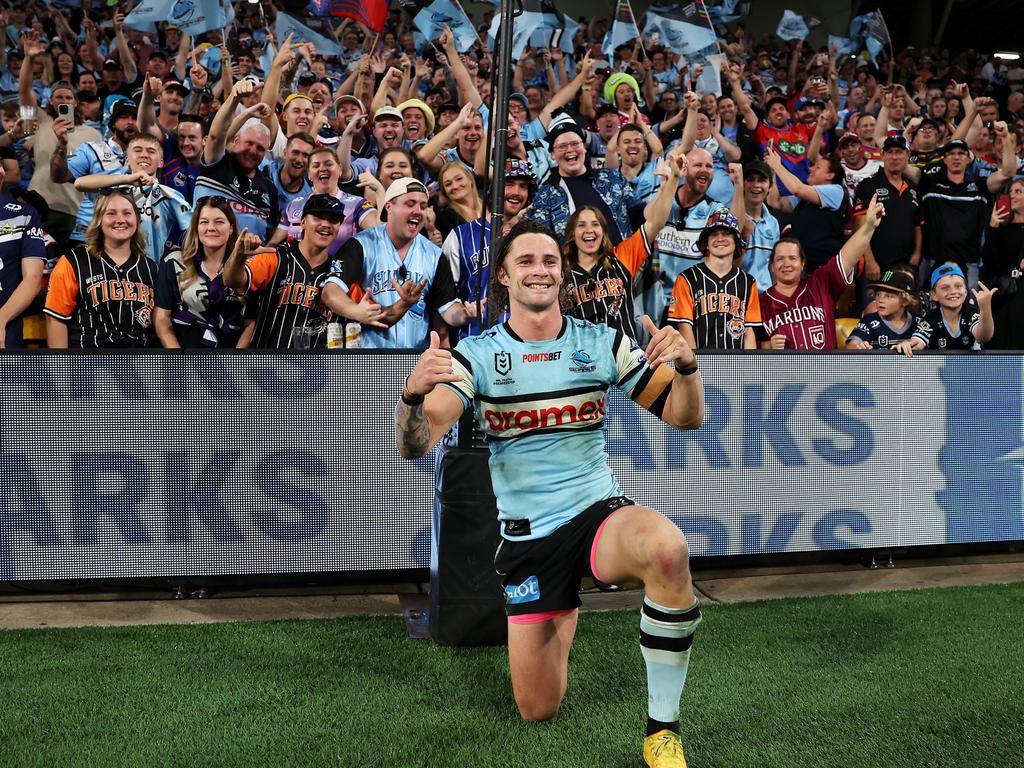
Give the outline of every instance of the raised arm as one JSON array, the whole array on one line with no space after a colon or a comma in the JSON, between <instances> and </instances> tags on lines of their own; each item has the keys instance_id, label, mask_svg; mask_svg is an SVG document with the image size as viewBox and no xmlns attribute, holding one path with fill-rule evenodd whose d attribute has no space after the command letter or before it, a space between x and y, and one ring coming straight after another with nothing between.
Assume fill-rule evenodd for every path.
<instances>
[{"instance_id":1,"label":"raised arm","mask_svg":"<svg viewBox=\"0 0 1024 768\"><path fill-rule=\"evenodd\" d=\"M780 157L773 147L769 147L765 154L765 161L774 172L776 177L790 192L801 200L819 206L823 205L820 196L814 186L804 183L784 166ZM785 199L781 197L780 202L784 204L780 208L786 211Z\"/></svg>"},{"instance_id":2,"label":"raised arm","mask_svg":"<svg viewBox=\"0 0 1024 768\"><path fill-rule=\"evenodd\" d=\"M124 23L125 15L119 11L114 16L114 23L116 42L120 60L125 72L125 81L132 84L138 77L138 71L134 56L130 46L124 33Z\"/></svg>"},{"instance_id":3,"label":"raised arm","mask_svg":"<svg viewBox=\"0 0 1024 768\"><path fill-rule=\"evenodd\" d=\"M684 106L686 113L686 122L683 129L681 143L684 152L689 152L693 147L696 139L697 123L697 114L699 107L699 98L695 92L691 91L687 91L684 95Z\"/></svg>"},{"instance_id":4,"label":"raised arm","mask_svg":"<svg viewBox=\"0 0 1024 768\"><path fill-rule=\"evenodd\" d=\"M874 147L880 147L883 145L888 133L888 112L894 95L890 92L883 92L881 98L881 106L876 121L873 137Z\"/></svg>"},{"instance_id":5,"label":"raised arm","mask_svg":"<svg viewBox=\"0 0 1024 768\"><path fill-rule=\"evenodd\" d=\"M443 165L443 161L439 155L453 140L475 109L471 103L465 103L457 117L452 122L433 137L417 151L417 157L422 164L433 173L437 173Z\"/></svg>"},{"instance_id":6,"label":"raised arm","mask_svg":"<svg viewBox=\"0 0 1024 768\"><path fill-rule=\"evenodd\" d=\"M447 58L451 73L457 85L461 103L470 104L478 111L484 103L477 88L456 47L453 34L446 23L440 42Z\"/></svg>"},{"instance_id":7,"label":"raised arm","mask_svg":"<svg viewBox=\"0 0 1024 768\"><path fill-rule=\"evenodd\" d=\"M681 147L677 147L670 155L667 163L670 175L665 179L653 201L646 211L646 219L643 225L645 235L648 243L654 243L659 233L667 223L671 213L679 183L686 170L686 156Z\"/></svg>"},{"instance_id":8,"label":"raised arm","mask_svg":"<svg viewBox=\"0 0 1024 768\"><path fill-rule=\"evenodd\" d=\"M591 74L592 60L588 51L584 56L579 65L576 76L555 93L538 116L546 131L550 123L554 112L571 102L579 92L584 83Z\"/></svg>"},{"instance_id":9,"label":"raised arm","mask_svg":"<svg viewBox=\"0 0 1024 768\"><path fill-rule=\"evenodd\" d=\"M696 429L701 426L704 416L704 387L693 350L676 328L669 326L659 329L648 315L643 316L643 325L651 338L645 351L649 366L656 372L655 376L662 375L659 370L664 363L672 365L671 388L660 417L666 424L680 430Z\"/></svg>"},{"instance_id":10,"label":"raised arm","mask_svg":"<svg viewBox=\"0 0 1024 768\"><path fill-rule=\"evenodd\" d=\"M280 87L284 71L293 63L296 46L292 43L294 34L290 33L282 43L272 62L271 69L267 74L262 93L262 101L269 107L271 115L267 124L270 129L272 142L276 139L280 127L276 112L276 108L280 95Z\"/></svg>"},{"instance_id":11,"label":"raised arm","mask_svg":"<svg viewBox=\"0 0 1024 768\"><path fill-rule=\"evenodd\" d=\"M351 183L353 174L352 170L351 149L354 134L364 126L368 116L363 114L349 120L339 139L336 152L340 169L339 180L343 183Z\"/></svg>"},{"instance_id":12,"label":"raised arm","mask_svg":"<svg viewBox=\"0 0 1024 768\"><path fill-rule=\"evenodd\" d=\"M860 219L859 226L841 248L840 255L843 272L847 275L853 272L859 262L860 258L868 252L873 235L885 213L884 205L878 202L877 195L874 195Z\"/></svg>"},{"instance_id":13,"label":"raised arm","mask_svg":"<svg viewBox=\"0 0 1024 768\"><path fill-rule=\"evenodd\" d=\"M743 119L744 123L749 131L757 130L758 120L757 116L752 107L750 97L743 91L742 84L741 68L735 64L729 66L729 77L734 101Z\"/></svg>"},{"instance_id":14,"label":"raised arm","mask_svg":"<svg viewBox=\"0 0 1024 768\"><path fill-rule=\"evenodd\" d=\"M37 107L38 103L33 88L33 71L35 60L46 51L40 40L39 33L33 30L28 32L24 36L24 56L19 73L18 87L19 103L27 107Z\"/></svg>"},{"instance_id":15,"label":"raised arm","mask_svg":"<svg viewBox=\"0 0 1024 768\"><path fill-rule=\"evenodd\" d=\"M159 140L163 140L163 134L157 123L157 116L155 110L155 98L162 92L163 86L158 77L148 77L144 79L142 95L139 102L137 114L137 129L140 134L148 134Z\"/></svg>"},{"instance_id":16,"label":"raised arm","mask_svg":"<svg viewBox=\"0 0 1024 768\"><path fill-rule=\"evenodd\" d=\"M240 102L242 96L253 93L254 85L250 80L240 80L232 89L217 112L211 123L203 154L203 162L207 165L212 165L218 162L224 156L227 144L231 137L229 131L236 109Z\"/></svg>"},{"instance_id":17,"label":"raised arm","mask_svg":"<svg viewBox=\"0 0 1024 768\"><path fill-rule=\"evenodd\" d=\"M987 178L986 182L988 190L994 194L1001 189L1004 183L1012 179L1016 172L1017 166L1015 135L1009 132L1007 124L1003 121L997 121L994 126L996 137L1002 140L1002 153L1000 167Z\"/></svg>"}]
</instances>

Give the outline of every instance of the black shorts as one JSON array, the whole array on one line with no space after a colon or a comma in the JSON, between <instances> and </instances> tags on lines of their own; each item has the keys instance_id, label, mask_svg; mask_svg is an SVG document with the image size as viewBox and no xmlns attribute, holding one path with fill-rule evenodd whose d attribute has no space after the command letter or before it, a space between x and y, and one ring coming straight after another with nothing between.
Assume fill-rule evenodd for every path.
<instances>
[{"instance_id":1,"label":"black shorts","mask_svg":"<svg viewBox=\"0 0 1024 768\"><path fill-rule=\"evenodd\" d=\"M591 549L600 526L613 513L622 507L636 504L633 500L622 495L596 502L547 537L521 541L503 538L495 557L495 568L501 576L506 598L506 612L510 616L576 609L582 604L579 595L582 576L592 576L590 561Z\"/></svg>"}]
</instances>

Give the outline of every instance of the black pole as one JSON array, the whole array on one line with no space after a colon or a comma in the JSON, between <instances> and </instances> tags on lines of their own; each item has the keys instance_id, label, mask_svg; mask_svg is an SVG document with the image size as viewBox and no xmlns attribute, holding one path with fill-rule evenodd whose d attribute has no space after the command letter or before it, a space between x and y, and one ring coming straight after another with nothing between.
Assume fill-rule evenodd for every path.
<instances>
[{"instance_id":1,"label":"black pole","mask_svg":"<svg viewBox=\"0 0 1024 768\"><path fill-rule=\"evenodd\" d=\"M521 5L514 0L501 0L498 12L501 17L494 60L496 71L496 91L494 95L489 138L493 152L491 192L490 197L490 231L491 239L489 254L497 253L502 238L504 195L504 178L508 131L508 109L512 71L512 46L514 17L522 12ZM501 310L490 301L496 276L495 269L489 269L488 301L485 328L495 325ZM493 264L489 256L488 263ZM514 9L519 4L519 10Z\"/></svg>"}]
</instances>

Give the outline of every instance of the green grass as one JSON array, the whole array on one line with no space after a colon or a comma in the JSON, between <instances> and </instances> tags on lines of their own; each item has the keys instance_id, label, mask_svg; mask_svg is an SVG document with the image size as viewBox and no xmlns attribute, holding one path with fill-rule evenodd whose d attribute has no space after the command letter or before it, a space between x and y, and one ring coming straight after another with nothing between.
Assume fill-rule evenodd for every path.
<instances>
[{"instance_id":1,"label":"green grass","mask_svg":"<svg viewBox=\"0 0 1024 768\"><path fill-rule=\"evenodd\" d=\"M638 768L646 699L635 612L583 615L571 663L569 694L556 721L529 725L519 721L511 696L504 649L451 649L408 639L397 617L117 628L53 629L0 632L0 766L280 766L529 768L579 766ZM1020 751L1024 714L1024 666L1020 662L1024 584L705 606L682 706L684 737L691 768L786 767L1005 768L1024 764Z\"/></svg>"}]
</instances>

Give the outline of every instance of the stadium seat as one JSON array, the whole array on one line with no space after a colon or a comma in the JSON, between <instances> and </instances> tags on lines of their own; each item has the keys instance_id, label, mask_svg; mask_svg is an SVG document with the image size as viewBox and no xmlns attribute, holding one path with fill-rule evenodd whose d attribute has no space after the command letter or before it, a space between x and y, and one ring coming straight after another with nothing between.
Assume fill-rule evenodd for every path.
<instances>
[{"instance_id":1,"label":"stadium seat","mask_svg":"<svg viewBox=\"0 0 1024 768\"><path fill-rule=\"evenodd\" d=\"M836 319L836 331L837 345L839 349L845 349L846 345L846 341L849 335L859 322L859 318L853 317L841 317Z\"/></svg>"}]
</instances>

